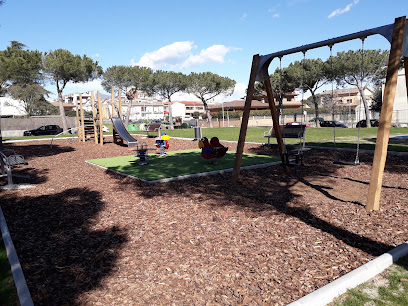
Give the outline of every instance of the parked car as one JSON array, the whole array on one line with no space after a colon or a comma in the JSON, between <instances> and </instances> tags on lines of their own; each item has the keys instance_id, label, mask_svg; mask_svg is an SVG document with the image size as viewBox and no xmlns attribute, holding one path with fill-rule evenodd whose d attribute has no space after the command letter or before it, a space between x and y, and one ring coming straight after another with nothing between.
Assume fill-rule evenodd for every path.
<instances>
[{"instance_id":1,"label":"parked car","mask_svg":"<svg viewBox=\"0 0 408 306\"><path fill-rule=\"evenodd\" d=\"M324 120L324 118L320 117L318 117L319 122L325 121ZM314 122L312 123L316 122L316 118L311 118L313 119L309 120L309 122Z\"/></svg>"},{"instance_id":2,"label":"parked car","mask_svg":"<svg viewBox=\"0 0 408 306\"><path fill-rule=\"evenodd\" d=\"M109 128L107 126L103 125L102 130L104 132L109 132Z\"/></svg>"},{"instance_id":3,"label":"parked car","mask_svg":"<svg viewBox=\"0 0 408 306\"><path fill-rule=\"evenodd\" d=\"M377 119L370 119L371 127L378 127L379 125L379 120ZM363 120L359 121L356 125L356 127L367 127L366 120Z\"/></svg>"},{"instance_id":4,"label":"parked car","mask_svg":"<svg viewBox=\"0 0 408 306\"><path fill-rule=\"evenodd\" d=\"M301 123L299 122L289 122L285 124L286 126L297 125L301 125ZM310 127L311 126L305 123L302 123L302 125L306 125L306 127Z\"/></svg>"},{"instance_id":5,"label":"parked car","mask_svg":"<svg viewBox=\"0 0 408 306\"><path fill-rule=\"evenodd\" d=\"M25 130L23 135L26 136L31 136L50 135L55 135L60 133L63 131L62 128L57 125L45 125L35 129L26 131Z\"/></svg>"},{"instance_id":6,"label":"parked car","mask_svg":"<svg viewBox=\"0 0 408 306\"><path fill-rule=\"evenodd\" d=\"M330 121L324 121L320 122L320 126L323 127L334 127L347 128L347 126L342 123L338 121L328 120Z\"/></svg>"}]
</instances>

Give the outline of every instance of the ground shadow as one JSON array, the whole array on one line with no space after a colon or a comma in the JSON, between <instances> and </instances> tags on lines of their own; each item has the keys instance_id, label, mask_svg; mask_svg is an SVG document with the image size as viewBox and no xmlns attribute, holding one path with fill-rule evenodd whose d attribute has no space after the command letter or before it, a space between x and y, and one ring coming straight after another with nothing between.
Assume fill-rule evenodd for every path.
<instances>
[{"instance_id":1,"label":"ground shadow","mask_svg":"<svg viewBox=\"0 0 408 306\"><path fill-rule=\"evenodd\" d=\"M198 178L192 178L176 182L149 185L145 184L141 189L141 196L148 198L174 196L181 194L185 197L201 194L200 198L193 198L196 201L212 199L211 204L206 205L221 206L232 206L256 213L263 214L267 212L274 214L282 213L297 218L312 227L325 232L342 241L352 247L363 251L374 256L378 256L394 247L388 244L379 242L352 232L323 220L314 214L306 205L301 206L294 205L298 196L289 189L297 183L301 182L318 191L330 200L340 201L346 203L331 195L325 190L315 185L308 184L306 178L311 180L323 174L328 175L335 172L336 168L332 166L331 161L322 161L327 155L326 151L309 156L310 164L302 167L290 168L290 173L286 174L281 166L274 166L261 169L241 171L240 180L236 183L232 182L230 173ZM128 180L128 182L121 181L122 189L127 184L141 186L141 182ZM362 203L349 202L364 209Z\"/></svg>"},{"instance_id":2,"label":"ground shadow","mask_svg":"<svg viewBox=\"0 0 408 306\"><path fill-rule=\"evenodd\" d=\"M76 150L73 147L68 145L64 146L54 144L51 149L50 144L33 144L20 146L18 142L12 143L3 144L4 148L11 149L15 150L15 154L23 155L26 161L28 161L33 158L38 157L44 157L56 155L68 152L72 152Z\"/></svg>"},{"instance_id":3,"label":"ground shadow","mask_svg":"<svg viewBox=\"0 0 408 306\"><path fill-rule=\"evenodd\" d=\"M47 181L48 179L48 170L43 170L39 171L38 169L32 168L28 166L22 165L17 165L12 168L12 172L13 184L21 185L38 185ZM8 180L6 176L1 178L0 179L0 186L4 186L8 184ZM0 189L0 193L5 190Z\"/></svg>"},{"instance_id":4,"label":"ground shadow","mask_svg":"<svg viewBox=\"0 0 408 306\"><path fill-rule=\"evenodd\" d=\"M82 304L78 297L83 293L91 290L100 286L102 280L110 274L115 265L118 251L127 240L125 230L117 227L113 227L102 230L92 230L93 219L104 206L100 193L84 188L75 188L58 193L33 197L21 197L5 194L1 197L2 209L21 263L26 280L35 305L65 305Z\"/></svg>"}]
</instances>

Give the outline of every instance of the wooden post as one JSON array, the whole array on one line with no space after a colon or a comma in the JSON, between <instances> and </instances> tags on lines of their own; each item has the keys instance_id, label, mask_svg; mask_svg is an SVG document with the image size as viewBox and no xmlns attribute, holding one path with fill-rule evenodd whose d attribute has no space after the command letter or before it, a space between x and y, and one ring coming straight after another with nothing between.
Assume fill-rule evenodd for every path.
<instances>
[{"instance_id":1,"label":"wooden post","mask_svg":"<svg viewBox=\"0 0 408 306\"><path fill-rule=\"evenodd\" d=\"M99 91L97 93L98 104L99 120L99 131L100 131L99 135L100 137L99 142L102 147L103 145L103 117L101 111L102 113L102 104Z\"/></svg>"},{"instance_id":2,"label":"wooden post","mask_svg":"<svg viewBox=\"0 0 408 306\"><path fill-rule=\"evenodd\" d=\"M113 107L113 113L115 117L115 109L114 94L114 89L112 86L111 91L111 100Z\"/></svg>"},{"instance_id":3,"label":"wooden post","mask_svg":"<svg viewBox=\"0 0 408 306\"><path fill-rule=\"evenodd\" d=\"M83 107L82 98L82 94L79 95L80 101L80 114L81 118L82 134L82 140L84 143L86 139L85 138L85 134L84 117Z\"/></svg>"},{"instance_id":4,"label":"wooden post","mask_svg":"<svg viewBox=\"0 0 408 306\"><path fill-rule=\"evenodd\" d=\"M249 118L253 96L256 77L257 72L259 64L259 54L253 55L253 60L251 69L250 76L244 108L241 125L239 139L238 141L236 154L235 156L234 167L232 175L232 180L237 181L239 176L242 160L243 152L245 141Z\"/></svg>"},{"instance_id":5,"label":"wooden post","mask_svg":"<svg viewBox=\"0 0 408 306\"><path fill-rule=\"evenodd\" d=\"M406 21L406 16L395 19L388 65L382 105L376 144L369 188L366 209L369 210L378 210L379 206L382 183L383 175L387 153L394 101L395 97L398 73L399 60L401 56L405 25Z\"/></svg>"},{"instance_id":6,"label":"wooden post","mask_svg":"<svg viewBox=\"0 0 408 306\"><path fill-rule=\"evenodd\" d=\"M98 115L96 110L95 105L94 91L91 91L91 99L92 107L93 117L94 135L95 144L99 143L98 142L97 125ZM99 119L100 117L100 112L99 114Z\"/></svg>"},{"instance_id":7,"label":"wooden post","mask_svg":"<svg viewBox=\"0 0 408 306\"><path fill-rule=\"evenodd\" d=\"M76 107L76 111L77 127L78 127L77 131L78 137L79 135L79 128L81 125L79 114L78 105L78 101L75 101ZM74 96L75 98L75 95Z\"/></svg>"},{"instance_id":8,"label":"wooden post","mask_svg":"<svg viewBox=\"0 0 408 306\"><path fill-rule=\"evenodd\" d=\"M122 110L121 95L121 91L119 87L118 94L118 102L119 112L121 120L123 119L122 114Z\"/></svg>"},{"instance_id":9,"label":"wooden post","mask_svg":"<svg viewBox=\"0 0 408 306\"><path fill-rule=\"evenodd\" d=\"M286 162L284 154L286 151L283 141L281 130L279 124L279 119L278 117L274 99L271 85L269 77L264 81L264 82L266 89L269 106L270 109L273 122L273 126L278 145L279 152L283 163L287 163Z\"/></svg>"}]
</instances>

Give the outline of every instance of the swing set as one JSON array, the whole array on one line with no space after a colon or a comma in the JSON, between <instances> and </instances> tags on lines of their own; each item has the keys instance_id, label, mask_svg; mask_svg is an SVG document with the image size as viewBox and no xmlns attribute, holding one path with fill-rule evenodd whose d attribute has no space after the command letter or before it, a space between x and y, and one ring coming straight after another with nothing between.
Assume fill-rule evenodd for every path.
<instances>
[{"instance_id":1,"label":"swing set","mask_svg":"<svg viewBox=\"0 0 408 306\"><path fill-rule=\"evenodd\" d=\"M284 144L281 131L279 127L279 118L276 110L275 101L276 97L273 93L269 75L268 68L273 59L300 52L304 53L309 50L327 46L329 47L335 44L356 39L364 39L369 36L376 35L380 35L387 39L391 46L387 69L387 73L380 119L378 130L373 163L366 207L367 210L378 210L379 206L382 182L387 152L397 80L399 63L402 54L404 61L406 84L408 90L408 24L406 21L406 15L395 19L395 23L342 36L306 45L265 55L255 54L253 58L241 126L232 176L233 181L237 181L239 177L242 160L243 152L251 107L251 103L254 96L255 81L264 83L278 145L280 156L283 163L285 160L286 148Z\"/></svg>"}]
</instances>

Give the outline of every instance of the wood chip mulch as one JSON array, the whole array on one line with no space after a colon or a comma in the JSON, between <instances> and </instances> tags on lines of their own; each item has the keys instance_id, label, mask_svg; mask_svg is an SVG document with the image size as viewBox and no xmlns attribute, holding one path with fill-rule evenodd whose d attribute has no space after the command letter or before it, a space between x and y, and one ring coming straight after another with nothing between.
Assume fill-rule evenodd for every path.
<instances>
[{"instance_id":1,"label":"wood chip mulch","mask_svg":"<svg viewBox=\"0 0 408 306\"><path fill-rule=\"evenodd\" d=\"M49 140L4 144L26 157L29 165L15 167L15 183L35 185L30 189L0 191L1 205L35 305L85 304L100 305L159 305L164 304L187 305L283 305L296 300L408 240L408 156L388 156L384 175L380 211L366 211L364 207L370 178L372 155L360 155L361 166L356 167L333 165L333 152L314 150L308 152L303 167L291 167L287 174L281 165L253 170L243 170L238 183L232 182L230 173L151 185L115 174L84 162L88 159L133 154L127 148L113 143L111 138L107 138L107 143L102 147L91 142L57 140L51 150ZM197 148L197 143L190 140L170 139L170 150ZM247 143L245 152L264 154L277 154L276 150ZM152 146L155 139L140 139ZM341 158L353 160L353 155L345 154ZM228 143L230 150L235 150L236 144ZM7 184L5 178L0 180L1 185Z\"/></svg>"}]
</instances>

